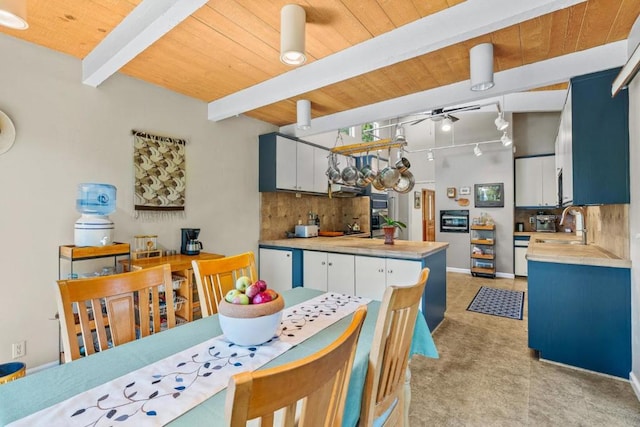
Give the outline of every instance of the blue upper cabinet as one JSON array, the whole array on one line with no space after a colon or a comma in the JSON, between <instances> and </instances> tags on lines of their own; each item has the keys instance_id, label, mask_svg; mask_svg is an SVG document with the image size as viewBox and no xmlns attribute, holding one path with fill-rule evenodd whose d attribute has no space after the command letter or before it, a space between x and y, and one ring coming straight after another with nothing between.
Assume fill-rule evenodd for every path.
<instances>
[{"instance_id":1,"label":"blue upper cabinet","mask_svg":"<svg viewBox=\"0 0 640 427\"><path fill-rule=\"evenodd\" d=\"M629 177L629 138L628 91L622 91L615 98L611 98L611 86L620 69L616 68L582 76L571 79L570 101L570 119L569 152L565 152L563 179L571 183L573 187L564 193L563 204L589 205L608 204L625 204L630 202ZM568 168L566 157L570 157Z\"/></svg>"}]
</instances>

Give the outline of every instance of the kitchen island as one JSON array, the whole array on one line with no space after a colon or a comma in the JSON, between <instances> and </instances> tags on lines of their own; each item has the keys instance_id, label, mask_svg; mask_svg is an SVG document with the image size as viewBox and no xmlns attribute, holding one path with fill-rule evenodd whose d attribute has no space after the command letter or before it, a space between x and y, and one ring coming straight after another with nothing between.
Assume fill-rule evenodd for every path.
<instances>
[{"instance_id":1,"label":"kitchen island","mask_svg":"<svg viewBox=\"0 0 640 427\"><path fill-rule=\"evenodd\" d=\"M529 347L539 351L540 358L628 379L631 368L631 303L630 260L621 258L596 245L582 245L579 238L571 234L561 233L535 233L531 237L527 253L528 271L528 297Z\"/></svg>"},{"instance_id":2,"label":"kitchen island","mask_svg":"<svg viewBox=\"0 0 640 427\"><path fill-rule=\"evenodd\" d=\"M415 284L420 271L424 267L431 269L423 297L421 308L431 332L443 321L446 306L446 250L449 244L441 242L427 242L396 240L394 245L385 245L384 240L353 237L314 237L291 239L263 240L259 241L260 253L260 276L278 290L278 283L288 287L302 286L316 289L358 295L380 300L387 286Z\"/></svg>"}]
</instances>

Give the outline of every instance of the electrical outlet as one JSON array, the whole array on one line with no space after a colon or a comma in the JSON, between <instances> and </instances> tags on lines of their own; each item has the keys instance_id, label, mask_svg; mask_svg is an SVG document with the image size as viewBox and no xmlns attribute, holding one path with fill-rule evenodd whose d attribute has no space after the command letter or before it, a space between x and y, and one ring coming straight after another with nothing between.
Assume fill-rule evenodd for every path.
<instances>
[{"instance_id":1,"label":"electrical outlet","mask_svg":"<svg viewBox=\"0 0 640 427\"><path fill-rule=\"evenodd\" d=\"M531 216L530 218L529 216L529 222L530 224L534 224L535 220L535 217Z\"/></svg>"},{"instance_id":2,"label":"electrical outlet","mask_svg":"<svg viewBox=\"0 0 640 427\"><path fill-rule=\"evenodd\" d=\"M12 346L12 356L14 359L26 356L26 341L19 341L21 342L14 343Z\"/></svg>"}]
</instances>

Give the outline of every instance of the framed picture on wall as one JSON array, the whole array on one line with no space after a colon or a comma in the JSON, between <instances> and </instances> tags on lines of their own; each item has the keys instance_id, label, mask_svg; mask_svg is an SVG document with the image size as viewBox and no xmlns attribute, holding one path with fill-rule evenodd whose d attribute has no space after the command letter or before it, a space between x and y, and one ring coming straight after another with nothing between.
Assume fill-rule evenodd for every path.
<instances>
[{"instance_id":1,"label":"framed picture on wall","mask_svg":"<svg viewBox=\"0 0 640 427\"><path fill-rule=\"evenodd\" d=\"M420 209L421 207L421 193L418 191L414 191L414 208L416 209Z\"/></svg>"},{"instance_id":2,"label":"framed picture on wall","mask_svg":"<svg viewBox=\"0 0 640 427\"><path fill-rule=\"evenodd\" d=\"M451 187L447 188L447 197L450 198L455 198L456 196L456 188L454 187Z\"/></svg>"},{"instance_id":3,"label":"framed picture on wall","mask_svg":"<svg viewBox=\"0 0 640 427\"><path fill-rule=\"evenodd\" d=\"M462 195L469 195L471 194L470 187L466 186L467 187L460 187L459 190L459 194Z\"/></svg>"},{"instance_id":4,"label":"framed picture on wall","mask_svg":"<svg viewBox=\"0 0 640 427\"><path fill-rule=\"evenodd\" d=\"M474 184L475 203L475 207L504 207L504 192L503 183L490 183L486 184Z\"/></svg>"}]
</instances>

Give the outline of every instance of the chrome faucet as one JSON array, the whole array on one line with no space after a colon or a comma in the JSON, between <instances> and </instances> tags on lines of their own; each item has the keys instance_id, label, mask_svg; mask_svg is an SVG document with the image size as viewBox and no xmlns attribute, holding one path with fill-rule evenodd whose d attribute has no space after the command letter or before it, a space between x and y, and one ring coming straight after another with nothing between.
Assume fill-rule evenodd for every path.
<instances>
[{"instance_id":1,"label":"chrome faucet","mask_svg":"<svg viewBox=\"0 0 640 427\"><path fill-rule=\"evenodd\" d=\"M565 218L566 214L569 213L575 216L575 212L571 211L578 211L582 218L583 229L582 230L582 244L585 245L587 244L587 240L586 217L586 213L584 207L578 206L570 205L563 210L560 222L560 225L563 225Z\"/></svg>"}]
</instances>

